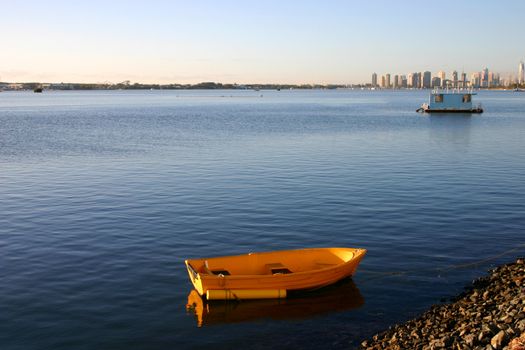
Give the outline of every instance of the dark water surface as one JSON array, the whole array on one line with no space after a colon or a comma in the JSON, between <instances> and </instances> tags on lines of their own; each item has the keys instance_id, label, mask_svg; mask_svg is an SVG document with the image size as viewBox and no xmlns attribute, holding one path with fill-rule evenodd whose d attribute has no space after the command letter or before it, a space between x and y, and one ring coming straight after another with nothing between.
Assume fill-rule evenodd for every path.
<instances>
[{"instance_id":1,"label":"dark water surface","mask_svg":"<svg viewBox=\"0 0 525 350\"><path fill-rule=\"evenodd\" d=\"M461 291L464 285L494 265L525 254L525 94L506 92L481 92L477 97L487 111L480 116L423 116L413 111L426 99L427 92L370 92L340 91L155 91L0 93L0 349L172 349L195 348L347 348L395 322L406 321L432 304ZM185 309L191 286L183 264L184 258L317 246L360 246L369 250L354 280L282 302L272 301L208 305L199 329L197 317ZM518 246L513 253L463 268L446 269L498 255Z\"/></svg>"}]
</instances>

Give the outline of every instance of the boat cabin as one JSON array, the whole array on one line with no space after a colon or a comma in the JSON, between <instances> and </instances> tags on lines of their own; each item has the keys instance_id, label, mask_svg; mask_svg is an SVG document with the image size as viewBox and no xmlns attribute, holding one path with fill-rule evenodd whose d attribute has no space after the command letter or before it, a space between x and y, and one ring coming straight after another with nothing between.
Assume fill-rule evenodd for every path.
<instances>
[{"instance_id":1,"label":"boat cabin","mask_svg":"<svg viewBox=\"0 0 525 350\"><path fill-rule=\"evenodd\" d=\"M468 110L472 110L472 93L452 93L436 92L432 92L429 97L429 109L449 109Z\"/></svg>"},{"instance_id":2,"label":"boat cabin","mask_svg":"<svg viewBox=\"0 0 525 350\"><path fill-rule=\"evenodd\" d=\"M430 93L428 103L422 105L418 111L427 112L445 112L449 113L453 112L468 113L482 113L483 111L481 105L473 106L472 95L477 95L470 90L463 90L459 90L445 91L435 90Z\"/></svg>"}]
</instances>

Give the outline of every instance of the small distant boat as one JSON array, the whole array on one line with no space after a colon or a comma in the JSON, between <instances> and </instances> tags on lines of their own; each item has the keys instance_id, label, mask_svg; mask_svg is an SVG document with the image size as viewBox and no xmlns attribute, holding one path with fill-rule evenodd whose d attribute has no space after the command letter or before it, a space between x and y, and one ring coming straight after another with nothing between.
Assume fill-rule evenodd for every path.
<instances>
[{"instance_id":1,"label":"small distant boat","mask_svg":"<svg viewBox=\"0 0 525 350\"><path fill-rule=\"evenodd\" d=\"M360 262L366 253L366 249L352 248L312 248L304 249L268 252L210 258L190 259L185 261L190 280L198 293L209 300L248 299L262 299L285 298L288 291L314 289L329 285L354 274Z\"/></svg>"},{"instance_id":2,"label":"small distant boat","mask_svg":"<svg viewBox=\"0 0 525 350\"><path fill-rule=\"evenodd\" d=\"M32 91L35 93L42 93L43 91L43 89L39 87L40 88L36 88Z\"/></svg>"},{"instance_id":3,"label":"small distant boat","mask_svg":"<svg viewBox=\"0 0 525 350\"><path fill-rule=\"evenodd\" d=\"M470 90L463 90L459 89L450 91L448 90L443 91L437 90L432 91L429 96L429 102L422 104L422 106L416 110L417 112L432 113L483 113L483 109L480 104L473 106L472 99L472 95L477 95Z\"/></svg>"}]
</instances>

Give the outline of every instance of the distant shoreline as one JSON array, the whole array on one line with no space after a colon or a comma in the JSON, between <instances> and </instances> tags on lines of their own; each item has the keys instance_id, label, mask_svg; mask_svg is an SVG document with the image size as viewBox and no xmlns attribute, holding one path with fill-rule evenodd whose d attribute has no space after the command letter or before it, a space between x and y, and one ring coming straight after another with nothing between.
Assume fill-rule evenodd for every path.
<instances>
[{"instance_id":1,"label":"distant shoreline","mask_svg":"<svg viewBox=\"0 0 525 350\"><path fill-rule=\"evenodd\" d=\"M276 84L269 83L265 84L226 84L211 82L206 82L194 84L151 84L131 83L126 81L121 83L114 84L110 83L53 83L31 82L16 83L10 82L0 82L0 91L29 91L37 89L60 91L109 90L251 90L255 91L266 90L324 90L349 89L387 91L431 90L433 88L385 88L375 87L370 84ZM480 89L482 90L513 90L517 87L497 87ZM519 86L521 90L525 89L525 86Z\"/></svg>"},{"instance_id":2,"label":"distant shoreline","mask_svg":"<svg viewBox=\"0 0 525 350\"><path fill-rule=\"evenodd\" d=\"M39 88L47 90L256 90L279 90L302 89L333 89L359 87L356 85L328 84L327 85L315 84L226 84L211 82L206 82L195 84L147 84L124 82L115 84L107 83L48 83L34 82L18 83L0 82L0 89L9 91L16 90L33 90Z\"/></svg>"}]
</instances>

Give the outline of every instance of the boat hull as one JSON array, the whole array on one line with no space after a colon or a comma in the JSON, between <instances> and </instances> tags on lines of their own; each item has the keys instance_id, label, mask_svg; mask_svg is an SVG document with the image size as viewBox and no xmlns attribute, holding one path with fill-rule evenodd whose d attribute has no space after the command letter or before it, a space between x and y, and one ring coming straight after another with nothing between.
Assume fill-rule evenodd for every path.
<instances>
[{"instance_id":1,"label":"boat hull","mask_svg":"<svg viewBox=\"0 0 525 350\"><path fill-rule=\"evenodd\" d=\"M483 113L483 109L481 108L476 108L472 109L465 110L457 109L450 109L446 110L432 109L423 109L422 111L426 113L469 113L478 114Z\"/></svg>"},{"instance_id":2,"label":"boat hull","mask_svg":"<svg viewBox=\"0 0 525 350\"><path fill-rule=\"evenodd\" d=\"M340 282L329 287L309 292L298 292L285 299L279 299L253 300L241 303L224 301L211 301L200 296L196 290L192 289L188 296L186 309L195 315L198 327L229 323L249 322L263 319L286 320L298 320L307 319L327 313L355 309L361 307L365 301L358 288L351 279L345 279Z\"/></svg>"},{"instance_id":3,"label":"boat hull","mask_svg":"<svg viewBox=\"0 0 525 350\"><path fill-rule=\"evenodd\" d=\"M348 248L317 248L264 253L251 253L247 255L204 259L185 260L190 279L200 295L206 295L207 290L284 290L288 291L314 289L335 283L354 274L360 262L366 253L366 249ZM274 267L270 272L268 266ZM223 269L225 273L220 273ZM230 275L228 271L233 271Z\"/></svg>"}]
</instances>

